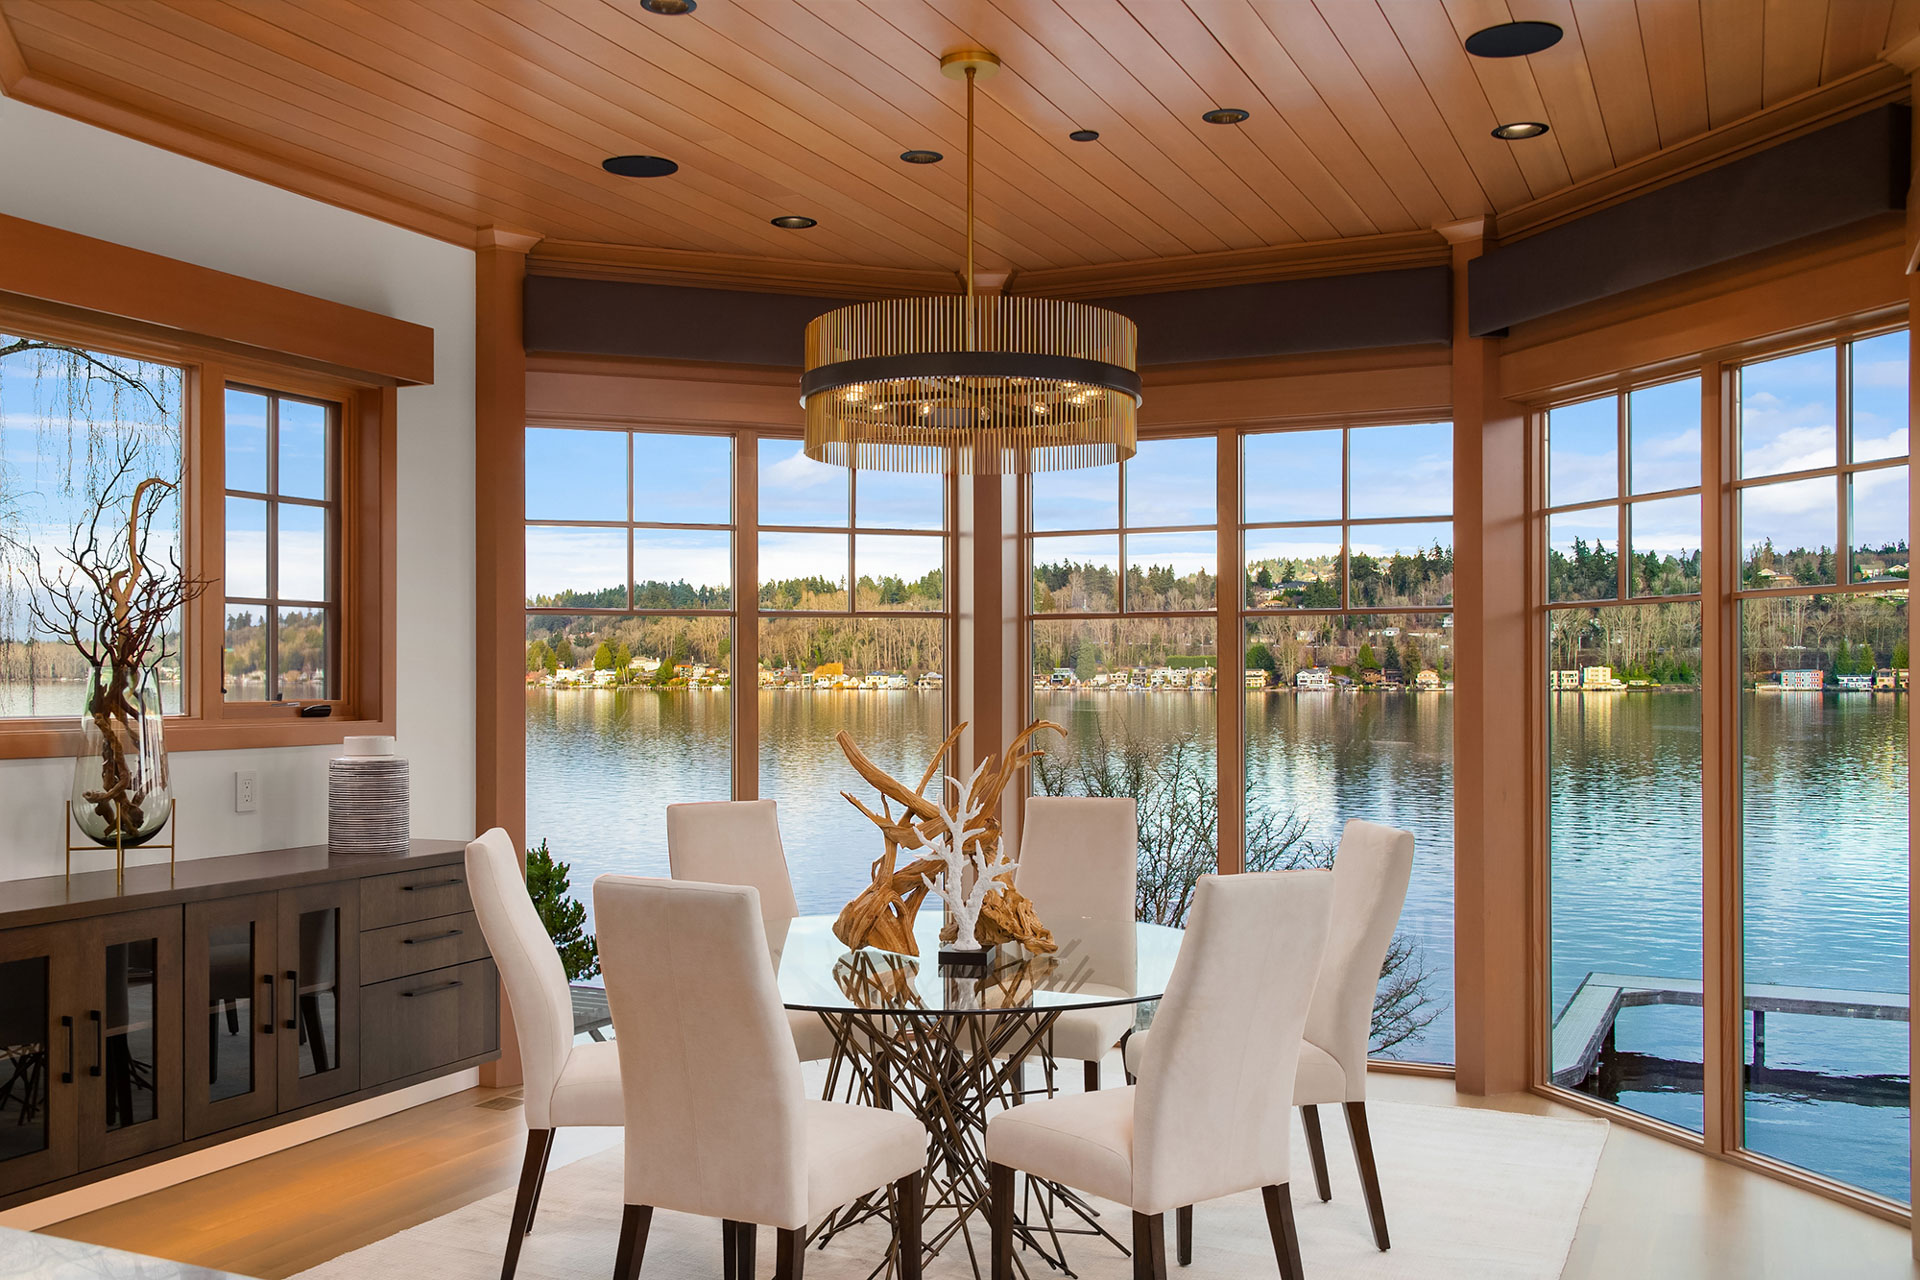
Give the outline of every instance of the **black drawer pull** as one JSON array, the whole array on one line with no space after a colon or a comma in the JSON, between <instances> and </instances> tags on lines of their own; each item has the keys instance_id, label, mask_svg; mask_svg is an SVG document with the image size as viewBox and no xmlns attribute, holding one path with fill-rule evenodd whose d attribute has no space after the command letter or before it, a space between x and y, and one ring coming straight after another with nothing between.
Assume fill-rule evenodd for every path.
<instances>
[{"instance_id":1,"label":"black drawer pull","mask_svg":"<svg viewBox=\"0 0 1920 1280\"><path fill-rule=\"evenodd\" d=\"M89 1010L89 1016L96 1028L96 1041L94 1062L89 1071L90 1077L100 1077L103 1073L104 1046L103 1041L103 1016L101 1010Z\"/></svg>"},{"instance_id":2,"label":"black drawer pull","mask_svg":"<svg viewBox=\"0 0 1920 1280\"><path fill-rule=\"evenodd\" d=\"M277 984L272 974L266 974L261 976L261 983L265 987L269 1000L268 1015L260 1030L265 1034L272 1035L275 1031L275 1025L278 1019L277 1012Z\"/></svg>"},{"instance_id":3,"label":"black drawer pull","mask_svg":"<svg viewBox=\"0 0 1920 1280\"><path fill-rule=\"evenodd\" d=\"M453 980L438 985L426 987L410 991L406 991L399 993L404 999L458 988L464 985L462 980Z\"/></svg>"},{"instance_id":4,"label":"black drawer pull","mask_svg":"<svg viewBox=\"0 0 1920 1280\"><path fill-rule=\"evenodd\" d=\"M404 892L411 892L428 890L443 887L456 886L463 883L462 878L457 877L446 880L425 884L400 886L400 890Z\"/></svg>"},{"instance_id":5,"label":"black drawer pull","mask_svg":"<svg viewBox=\"0 0 1920 1280\"><path fill-rule=\"evenodd\" d=\"M403 945L413 945L443 940L464 935L464 930L456 928L437 934L424 936L416 938L409 938L401 940Z\"/></svg>"},{"instance_id":6,"label":"black drawer pull","mask_svg":"<svg viewBox=\"0 0 1920 1280\"><path fill-rule=\"evenodd\" d=\"M66 1031L66 1040L67 1058L66 1069L61 1076L62 1083L70 1084L74 1082L75 1051L74 1046L74 1021L71 1015L62 1015L61 1022Z\"/></svg>"}]
</instances>

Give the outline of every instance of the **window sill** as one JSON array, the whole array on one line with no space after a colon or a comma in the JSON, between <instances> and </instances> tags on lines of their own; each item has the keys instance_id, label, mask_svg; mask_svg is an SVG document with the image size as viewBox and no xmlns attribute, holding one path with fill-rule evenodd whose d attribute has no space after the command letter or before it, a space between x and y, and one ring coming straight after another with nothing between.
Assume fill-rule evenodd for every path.
<instances>
[{"instance_id":1,"label":"window sill","mask_svg":"<svg viewBox=\"0 0 1920 1280\"><path fill-rule=\"evenodd\" d=\"M282 716L212 721L201 718L168 719L164 727L165 744L171 752L265 749L285 747L339 745L346 736L395 734L392 721L339 718L302 719L289 713ZM78 753L83 739L72 717L21 720L0 726L0 760L68 758Z\"/></svg>"}]
</instances>

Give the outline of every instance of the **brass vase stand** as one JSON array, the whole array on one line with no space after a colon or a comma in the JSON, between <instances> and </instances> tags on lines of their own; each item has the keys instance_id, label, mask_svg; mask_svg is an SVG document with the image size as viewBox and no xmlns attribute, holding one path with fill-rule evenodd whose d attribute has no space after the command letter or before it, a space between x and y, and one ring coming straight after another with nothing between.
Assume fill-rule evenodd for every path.
<instances>
[{"instance_id":1,"label":"brass vase stand","mask_svg":"<svg viewBox=\"0 0 1920 1280\"><path fill-rule=\"evenodd\" d=\"M169 798L169 815L162 828L168 838L164 842L152 840L133 847L139 849L154 849L165 848L169 854L169 880L172 881L177 861L177 798ZM70 881L72 874L72 858L75 852L87 853L102 851L109 847L93 841L77 844L71 840L75 825L70 804L63 802L63 813L66 824L66 877ZM112 847L116 855L116 890L123 890L127 848L117 832L116 839Z\"/></svg>"}]
</instances>

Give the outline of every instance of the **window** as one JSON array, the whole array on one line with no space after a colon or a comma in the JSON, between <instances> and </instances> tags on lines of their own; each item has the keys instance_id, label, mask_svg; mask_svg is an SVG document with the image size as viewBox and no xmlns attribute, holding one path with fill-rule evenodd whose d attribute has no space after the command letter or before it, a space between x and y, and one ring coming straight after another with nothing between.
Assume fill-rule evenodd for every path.
<instances>
[{"instance_id":1,"label":"window","mask_svg":"<svg viewBox=\"0 0 1920 1280\"><path fill-rule=\"evenodd\" d=\"M734 441L728 436L630 430L530 427L526 432L527 815L529 839L571 866L573 891L592 910L588 885L603 872L668 876L664 810L670 802L731 799L732 716Z\"/></svg>"},{"instance_id":2,"label":"window","mask_svg":"<svg viewBox=\"0 0 1920 1280\"><path fill-rule=\"evenodd\" d=\"M0 333L0 718L69 717L80 713L87 686L86 660L66 642L36 625L30 613L40 571L53 581L66 581L60 556L76 536L85 538L85 525L103 492L124 505L140 480L152 475L177 484L184 474L184 369L175 365L142 360L38 336ZM179 622L161 638L157 660L163 709L177 716L186 706L186 675ZM183 561L182 508L177 489L159 499L150 552L176 563ZM116 482L114 469L124 457L129 467Z\"/></svg>"},{"instance_id":3,"label":"window","mask_svg":"<svg viewBox=\"0 0 1920 1280\"><path fill-rule=\"evenodd\" d=\"M1040 741L1047 752L1034 767L1033 788L1041 794L1134 795L1139 807L1138 909L1141 919L1183 924L1197 877L1216 870L1217 612L1217 437L1143 439L1133 460L1083 471L1034 474L1030 482L1028 614L1033 715L1064 726L1067 742Z\"/></svg>"},{"instance_id":4,"label":"window","mask_svg":"<svg viewBox=\"0 0 1920 1280\"><path fill-rule=\"evenodd\" d=\"M1908 975L1907 685L1908 653L1908 335L1901 331L1746 364L1737 372L1738 673L1741 755L1739 814L1745 996L1745 1147L1903 1202L1910 1198L1907 1007Z\"/></svg>"},{"instance_id":5,"label":"window","mask_svg":"<svg viewBox=\"0 0 1920 1280\"><path fill-rule=\"evenodd\" d=\"M840 795L845 790L872 804L871 791L847 763L834 737L844 730L875 763L895 777L917 782L948 732L945 660L950 626L948 482L945 477L849 470L808 460L798 440L769 438L758 441L757 542L759 794L779 801L788 860L802 912L835 913L870 883L870 864L883 850L878 830Z\"/></svg>"},{"instance_id":6,"label":"window","mask_svg":"<svg viewBox=\"0 0 1920 1280\"><path fill-rule=\"evenodd\" d=\"M1701 384L1697 376L1555 407L1546 416L1546 614L1552 1081L1694 1131L1703 1127L1703 1018L1697 997L1701 975L1702 818L1700 549L1701 545Z\"/></svg>"},{"instance_id":7,"label":"window","mask_svg":"<svg viewBox=\"0 0 1920 1280\"><path fill-rule=\"evenodd\" d=\"M1442 422L1250 432L1242 441L1242 557L1244 562L1246 835L1245 864L1249 870L1271 869L1329 857L1348 818L1365 818L1417 833L1415 872L1378 996L1372 1042L1377 1055L1424 1061L1452 1061L1452 714L1453 648L1452 427Z\"/></svg>"},{"instance_id":8,"label":"window","mask_svg":"<svg viewBox=\"0 0 1920 1280\"><path fill-rule=\"evenodd\" d=\"M321 701L334 698L338 635L338 405L231 385L225 392L225 619L223 669L226 698L231 701Z\"/></svg>"}]
</instances>

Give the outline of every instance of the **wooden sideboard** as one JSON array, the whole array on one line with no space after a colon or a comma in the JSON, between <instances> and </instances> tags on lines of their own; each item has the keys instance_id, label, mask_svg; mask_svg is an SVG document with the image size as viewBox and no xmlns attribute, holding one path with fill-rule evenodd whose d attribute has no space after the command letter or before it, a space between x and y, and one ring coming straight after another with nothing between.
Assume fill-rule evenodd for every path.
<instances>
[{"instance_id":1,"label":"wooden sideboard","mask_svg":"<svg viewBox=\"0 0 1920 1280\"><path fill-rule=\"evenodd\" d=\"M330 856L323 846L129 868L121 890L108 871L0 883L0 1209L495 1059L500 1051L497 977L467 894L463 843L416 840L407 856Z\"/></svg>"}]
</instances>

